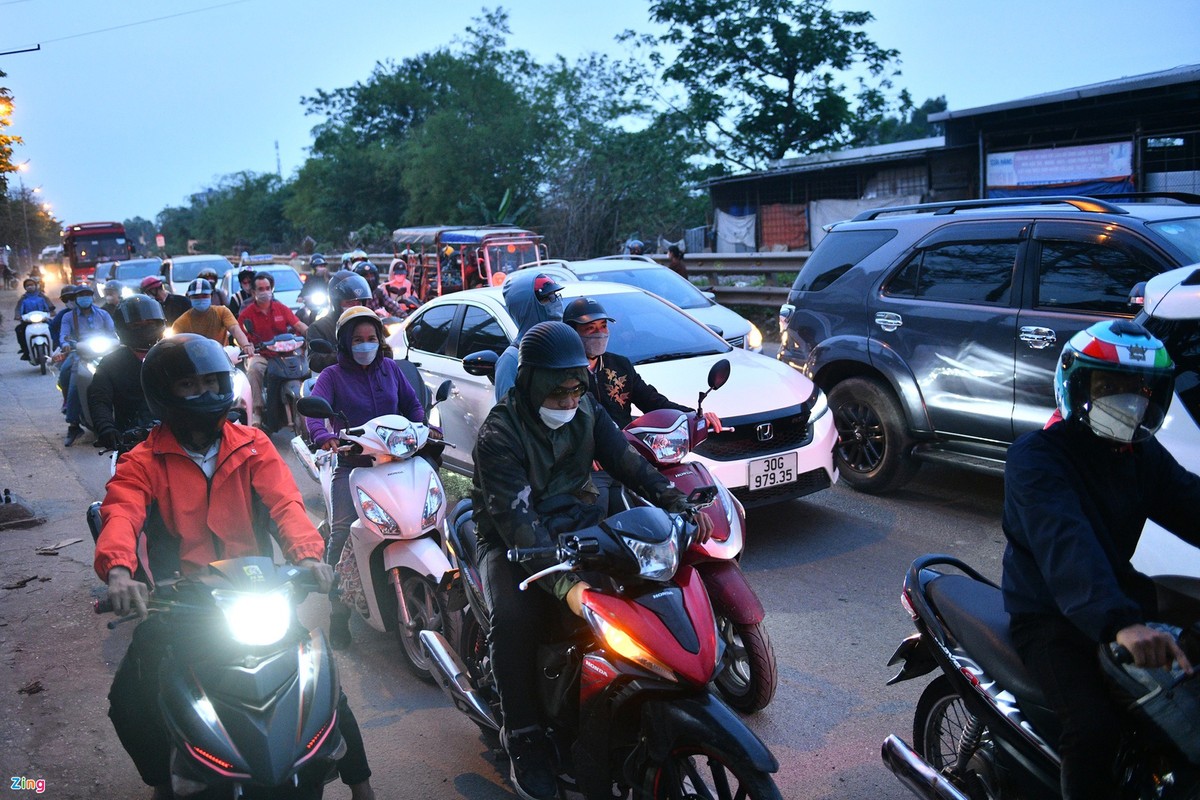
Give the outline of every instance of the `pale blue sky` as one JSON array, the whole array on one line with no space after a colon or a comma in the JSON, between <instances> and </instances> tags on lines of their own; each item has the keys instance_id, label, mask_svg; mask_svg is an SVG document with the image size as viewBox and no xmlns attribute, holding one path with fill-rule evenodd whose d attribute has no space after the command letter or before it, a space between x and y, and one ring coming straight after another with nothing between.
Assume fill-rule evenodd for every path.
<instances>
[{"instance_id":1,"label":"pale blue sky","mask_svg":"<svg viewBox=\"0 0 1200 800\"><path fill-rule=\"evenodd\" d=\"M56 215L68 222L153 216L166 205L178 205L222 175L243 170L275 171L276 140L285 177L302 163L315 118L305 116L298 100L319 88L332 89L366 79L376 61L401 59L449 42L484 5L456 0L344 0L334 3L311 0L0 0L0 52L42 43L41 52L0 56L1 80L16 96L12 132L26 138L15 158L29 161L25 184L39 187ZM834 0L837 8L870 9L877 18L868 30L879 45L900 49L903 74L898 80L917 100L945 93L953 110L967 108L1200 61L1200 0L1008 0L1003 3L942 0ZM619 53L613 37L628 27L650 32L646 0L508 0L514 43L544 61L559 53L571 60L588 51Z\"/></svg>"}]
</instances>

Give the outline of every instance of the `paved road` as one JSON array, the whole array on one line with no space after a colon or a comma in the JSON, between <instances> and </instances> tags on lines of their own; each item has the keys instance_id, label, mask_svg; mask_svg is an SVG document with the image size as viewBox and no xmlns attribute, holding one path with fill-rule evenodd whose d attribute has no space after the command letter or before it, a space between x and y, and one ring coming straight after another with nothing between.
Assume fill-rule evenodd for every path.
<instances>
[{"instance_id":1,"label":"paved road","mask_svg":"<svg viewBox=\"0 0 1200 800\"><path fill-rule=\"evenodd\" d=\"M782 763L777 780L785 798L900 800L909 796L879 762L879 743L888 732L907 734L921 681L889 687L886 660L911 627L898 602L900 580L911 558L928 551L952 552L994 576L999 575L1001 482L996 478L927 467L910 487L888 498L865 497L839 486L811 498L751 514L749 543L743 566L767 607L769 628L780 664L780 689L774 703L749 722ZM16 295L0 293L6 321L0 337L0 486L30 499L47 522L35 528L0 531L0 586L38 575L23 588L0 590L0 767L4 775L46 779L48 796L57 798L148 797L107 721L105 693L130 634L127 626L110 632L88 606L101 587L91 570L92 546L82 519L87 502L102 496L107 467L86 438L69 450L60 443L65 431L53 382L17 360L8 314ZM438 689L411 678L402 665L395 641L354 620L354 647L338 656L343 682L362 725L380 798L466 798L476 800L513 797L472 724L449 708ZM302 611L308 625L325 624L324 600L314 596ZM76 537L85 539L53 556L36 556L33 550ZM300 476L300 488L314 500L315 484ZM335 783L326 796L347 797L349 791ZM33 681L41 681L40 693L17 693ZM286 452L286 438L280 433L275 443Z\"/></svg>"}]
</instances>

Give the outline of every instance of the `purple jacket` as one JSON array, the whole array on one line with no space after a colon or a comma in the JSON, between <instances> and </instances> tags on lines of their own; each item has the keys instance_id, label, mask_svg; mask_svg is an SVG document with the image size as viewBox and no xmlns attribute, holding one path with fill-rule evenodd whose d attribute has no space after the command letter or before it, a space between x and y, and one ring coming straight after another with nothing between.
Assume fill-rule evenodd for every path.
<instances>
[{"instance_id":1,"label":"purple jacket","mask_svg":"<svg viewBox=\"0 0 1200 800\"><path fill-rule=\"evenodd\" d=\"M335 411L340 411L348 417L350 427L358 426L376 417L388 414L400 414L413 421L424 422L425 412L416 393L394 360L381 354L365 370L348 355L340 354L336 363L321 372L312 391L313 395L327 400ZM326 426L326 420L307 417L307 425L313 443L319 447L336 435Z\"/></svg>"}]
</instances>

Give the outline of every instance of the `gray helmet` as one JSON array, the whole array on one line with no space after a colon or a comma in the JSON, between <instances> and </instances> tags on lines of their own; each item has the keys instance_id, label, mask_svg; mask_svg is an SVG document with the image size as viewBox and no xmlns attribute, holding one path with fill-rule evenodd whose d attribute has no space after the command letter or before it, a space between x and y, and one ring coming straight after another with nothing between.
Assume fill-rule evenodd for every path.
<instances>
[{"instance_id":1,"label":"gray helmet","mask_svg":"<svg viewBox=\"0 0 1200 800\"><path fill-rule=\"evenodd\" d=\"M365 278L358 274L349 270L339 270L329 279L328 290L330 301L334 308L339 308L343 302L354 301L361 303L369 300L372 296L372 292Z\"/></svg>"},{"instance_id":2,"label":"gray helmet","mask_svg":"<svg viewBox=\"0 0 1200 800\"><path fill-rule=\"evenodd\" d=\"M518 348L519 367L533 367L555 369L587 368L589 363L580 337L569 325L556 321L548 321L535 324L522 338Z\"/></svg>"},{"instance_id":3,"label":"gray helmet","mask_svg":"<svg viewBox=\"0 0 1200 800\"><path fill-rule=\"evenodd\" d=\"M609 316L601 304L596 299L585 297L575 298L563 311L563 322L572 325L581 325L602 319L611 322L616 322L615 318Z\"/></svg>"}]
</instances>

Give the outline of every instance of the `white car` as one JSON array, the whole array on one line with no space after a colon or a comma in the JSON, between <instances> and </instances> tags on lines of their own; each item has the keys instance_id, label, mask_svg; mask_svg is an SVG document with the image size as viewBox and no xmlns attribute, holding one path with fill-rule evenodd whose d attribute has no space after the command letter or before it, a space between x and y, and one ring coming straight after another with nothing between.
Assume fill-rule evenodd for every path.
<instances>
[{"instance_id":1,"label":"white car","mask_svg":"<svg viewBox=\"0 0 1200 800\"><path fill-rule=\"evenodd\" d=\"M1163 340L1176 366L1175 394L1157 438L1182 466L1194 473L1200 474L1200 264L1161 273L1147 282L1144 297L1143 312L1134 320L1146 326L1154 335ZM1152 522L1147 523L1132 562L1145 575L1180 575L1200 577L1200 551Z\"/></svg>"},{"instance_id":2,"label":"white car","mask_svg":"<svg viewBox=\"0 0 1200 800\"><path fill-rule=\"evenodd\" d=\"M96 295L102 298L107 282L116 281L121 287L121 298L128 297L140 292L140 282L143 278L161 274L162 260L156 257L131 259L123 261L103 262L97 265L93 279Z\"/></svg>"},{"instance_id":3,"label":"white car","mask_svg":"<svg viewBox=\"0 0 1200 800\"><path fill-rule=\"evenodd\" d=\"M617 321L611 324L609 349L631 359L644 379L675 402L694 407L711 366L724 357L732 363L730 381L707 398L703 409L717 413L728 430L711 436L693 453L748 507L789 500L829 487L836 479L832 456L836 433L824 396L807 377L771 358L734 348L697 320L654 294L622 284L579 281L565 284L562 298L564 306L577 296L595 296ZM437 408L446 439L457 447L445 449L445 466L469 476L473 469L472 451L479 427L494 404L494 389L489 379L468 375L461 362L465 356L485 349L501 353L517 335L517 326L508 314L498 287L452 293L429 301L405 320L401 328L388 339L396 357L411 360L432 392L447 377L456 385L450 399Z\"/></svg>"},{"instance_id":4,"label":"white car","mask_svg":"<svg viewBox=\"0 0 1200 800\"><path fill-rule=\"evenodd\" d=\"M761 352L763 340L761 332L753 323L730 309L715 302L712 293L702 291L688 280L649 258L633 256L625 257L614 256L582 261L551 260L522 266L522 269L537 269L560 280L605 281L635 286L664 298L716 331L733 346L745 348L754 352Z\"/></svg>"},{"instance_id":5,"label":"white car","mask_svg":"<svg viewBox=\"0 0 1200 800\"><path fill-rule=\"evenodd\" d=\"M250 266L257 272L269 272L275 280L274 299L282 303L294 312L300 310L303 306L299 296L304 283L296 269L286 264L265 264ZM224 292L226 297L233 297L240 289L237 280L238 269L232 269L220 278L218 288Z\"/></svg>"},{"instance_id":6,"label":"white car","mask_svg":"<svg viewBox=\"0 0 1200 800\"><path fill-rule=\"evenodd\" d=\"M185 295L188 284L197 278L202 268L209 267L215 270L219 280L233 269L233 264L226 258L218 254L205 254L173 257L165 260L161 268L161 276L172 294Z\"/></svg>"}]
</instances>

